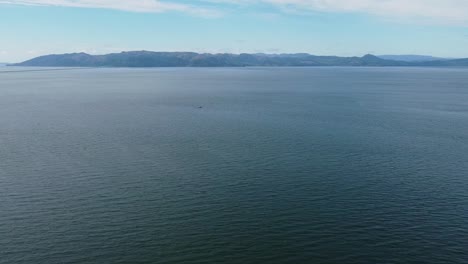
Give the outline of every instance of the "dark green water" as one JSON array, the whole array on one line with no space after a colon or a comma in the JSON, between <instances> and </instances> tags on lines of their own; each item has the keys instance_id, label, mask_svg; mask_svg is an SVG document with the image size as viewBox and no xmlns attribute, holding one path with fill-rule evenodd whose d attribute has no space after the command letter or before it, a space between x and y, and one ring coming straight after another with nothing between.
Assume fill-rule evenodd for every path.
<instances>
[{"instance_id":1,"label":"dark green water","mask_svg":"<svg viewBox=\"0 0 468 264\"><path fill-rule=\"evenodd\" d=\"M245 69L106 69L0 73L0 264L106 263L451 263L468 263L468 69L366 68L249 68Z\"/></svg>"}]
</instances>

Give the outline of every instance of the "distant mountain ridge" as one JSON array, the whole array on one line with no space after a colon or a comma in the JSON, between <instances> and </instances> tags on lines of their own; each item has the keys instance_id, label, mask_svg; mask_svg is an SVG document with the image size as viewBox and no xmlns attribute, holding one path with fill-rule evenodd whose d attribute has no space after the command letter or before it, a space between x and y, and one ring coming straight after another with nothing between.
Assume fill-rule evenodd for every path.
<instances>
[{"instance_id":1,"label":"distant mountain ridge","mask_svg":"<svg viewBox=\"0 0 468 264\"><path fill-rule=\"evenodd\" d=\"M447 58L436 57L424 55L378 55L379 58L387 60L403 61L408 62L422 62L433 61L446 60L450 60Z\"/></svg>"},{"instance_id":2,"label":"distant mountain ridge","mask_svg":"<svg viewBox=\"0 0 468 264\"><path fill-rule=\"evenodd\" d=\"M290 54L231 54L227 53L219 54L200 53L190 52L162 52L140 51L132 51L128 52L115 53L104 55L92 55L83 53L58 54L41 56L21 63L13 64L9 66L29 66L52 67L236 67L259 66L468 66L468 59L448 60L436 60L416 62L403 61L384 59L370 54L360 57L317 56L304 53Z\"/></svg>"}]
</instances>

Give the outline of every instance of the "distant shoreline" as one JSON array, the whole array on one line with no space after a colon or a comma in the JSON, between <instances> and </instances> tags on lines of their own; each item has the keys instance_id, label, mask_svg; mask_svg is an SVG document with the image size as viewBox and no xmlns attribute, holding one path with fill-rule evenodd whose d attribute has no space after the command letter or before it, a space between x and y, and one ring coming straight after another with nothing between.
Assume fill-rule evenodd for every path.
<instances>
[{"instance_id":1,"label":"distant shoreline","mask_svg":"<svg viewBox=\"0 0 468 264\"><path fill-rule=\"evenodd\" d=\"M148 67L115 67L111 66L93 67L73 67L61 66L57 68L59 66L27 66L7 65L3 65L2 67L11 69L18 68L28 68L23 70L0 70L0 74L5 73L39 72L61 71L82 70L86 70L113 69L136 69L134 70L142 69L140 70L149 69L237 69L256 69L274 69L272 68L281 69L290 69L297 68L295 69L320 68L324 69L327 68L331 69L334 68L364 68L362 69L369 68L390 68L388 69L406 68L413 69L422 68L431 69L429 68L438 69L468 69L468 66L204 66L174 66L166 67L168 66Z\"/></svg>"},{"instance_id":2,"label":"distant shoreline","mask_svg":"<svg viewBox=\"0 0 468 264\"><path fill-rule=\"evenodd\" d=\"M34 69L16 70L12 70L0 71L0 74L5 73L12 73L31 72L35 72L54 71L64 71L69 70L88 69L93 69L95 68L87 67L78 67L80 68L74 67L65 67L61 68L49 67L43 67L38 66L34 67L39 69ZM20 66L16 66L4 65L2 66L9 67L18 67Z\"/></svg>"}]
</instances>

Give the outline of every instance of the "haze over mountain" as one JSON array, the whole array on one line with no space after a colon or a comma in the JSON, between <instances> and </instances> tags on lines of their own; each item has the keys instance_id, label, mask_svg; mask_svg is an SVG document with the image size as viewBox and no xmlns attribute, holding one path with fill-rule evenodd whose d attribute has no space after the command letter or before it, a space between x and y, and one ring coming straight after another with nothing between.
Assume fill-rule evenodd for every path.
<instances>
[{"instance_id":1,"label":"haze over mountain","mask_svg":"<svg viewBox=\"0 0 468 264\"><path fill-rule=\"evenodd\" d=\"M84 53L55 54L42 56L16 64L10 64L10 66L28 66L51 67L235 67L258 66L468 66L468 59L455 59L449 60L445 59L433 60L423 56L419 58L421 61L415 61L416 57L409 57L398 60L391 60L368 54L362 57L317 56L304 53L290 54L265 54L261 53L253 54L232 54L226 53L218 54L187 52L162 52L140 51L132 51L128 52L115 53L104 55L92 55ZM401 56L395 56L396 59Z\"/></svg>"},{"instance_id":2,"label":"haze over mountain","mask_svg":"<svg viewBox=\"0 0 468 264\"><path fill-rule=\"evenodd\" d=\"M425 55L378 55L378 57L383 59L390 60L400 61L413 62L419 62L434 61L443 60L447 60L450 58L443 58Z\"/></svg>"}]
</instances>

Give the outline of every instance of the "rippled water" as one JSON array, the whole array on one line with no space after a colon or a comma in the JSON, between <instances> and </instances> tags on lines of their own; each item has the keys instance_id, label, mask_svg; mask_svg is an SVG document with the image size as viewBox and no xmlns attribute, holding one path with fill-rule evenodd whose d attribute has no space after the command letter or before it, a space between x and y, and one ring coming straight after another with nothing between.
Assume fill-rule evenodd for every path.
<instances>
[{"instance_id":1,"label":"rippled water","mask_svg":"<svg viewBox=\"0 0 468 264\"><path fill-rule=\"evenodd\" d=\"M247 68L239 69L86 69L36 72L0 72L0 263L297 263L468 263L468 69L365 68Z\"/></svg>"}]
</instances>

